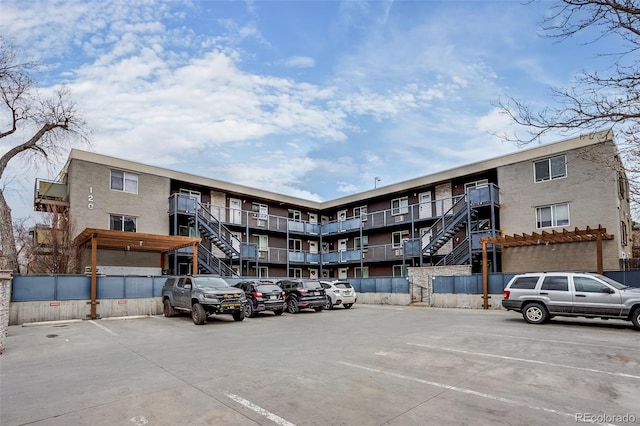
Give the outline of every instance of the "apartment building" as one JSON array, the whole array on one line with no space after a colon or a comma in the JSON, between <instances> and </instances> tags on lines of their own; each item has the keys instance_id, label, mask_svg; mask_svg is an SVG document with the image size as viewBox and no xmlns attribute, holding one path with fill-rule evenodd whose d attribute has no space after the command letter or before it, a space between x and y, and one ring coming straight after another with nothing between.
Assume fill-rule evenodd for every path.
<instances>
[{"instance_id":1,"label":"apartment building","mask_svg":"<svg viewBox=\"0 0 640 426\"><path fill-rule=\"evenodd\" d=\"M482 266L482 238L515 235L531 236L582 229L605 227L607 238L601 245L605 270L619 269L619 260L632 256L631 221L627 180L619 160L611 130L533 148L325 202L317 202L84 151L72 150L58 181L37 180L35 191L35 208L46 212L53 205L64 208L70 219L72 236L77 236L87 228L150 234L201 237L195 252L190 246L168 253L160 268L157 254L115 249L97 251L97 268L106 273L191 273L195 256L198 272L233 276L339 278L405 276L408 266L468 264L478 273ZM558 241L505 248L498 244L488 245L488 271L516 272L542 270L596 270L596 245L590 242L563 244Z\"/></svg>"}]
</instances>

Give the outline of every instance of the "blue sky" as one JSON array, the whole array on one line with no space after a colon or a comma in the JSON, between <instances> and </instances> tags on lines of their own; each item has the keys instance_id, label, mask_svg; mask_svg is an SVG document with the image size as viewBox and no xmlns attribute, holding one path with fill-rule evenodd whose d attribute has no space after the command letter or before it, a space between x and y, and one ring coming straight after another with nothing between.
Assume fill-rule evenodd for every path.
<instances>
[{"instance_id":1,"label":"blue sky","mask_svg":"<svg viewBox=\"0 0 640 426\"><path fill-rule=\"evenodd\" d=\"M37 77L45 94L63 84L69 87L92 133L90 147L79 147L96 152L313 200L327 200L371 189L377 176L380 187L519 150L491 134L514 130L508 120L497 112L496 101L512 95L536 106L552 105L549 86L564 87L583 69L603 68L599 54L611 40L586 45L587 35L559 43L540 37L539 24L554 3L547 1L525 4L518 1L153 1L3 0L0 9L0 32L31 57L48 66ZM30 214L34 177L53 178L62 165L27 172L14 160L14 175L6 175L4 185L21 183L24 190L8 194L16 218ZM6 150L11 141L4 139L1 149Z\"/></svg>"}]
</instances>

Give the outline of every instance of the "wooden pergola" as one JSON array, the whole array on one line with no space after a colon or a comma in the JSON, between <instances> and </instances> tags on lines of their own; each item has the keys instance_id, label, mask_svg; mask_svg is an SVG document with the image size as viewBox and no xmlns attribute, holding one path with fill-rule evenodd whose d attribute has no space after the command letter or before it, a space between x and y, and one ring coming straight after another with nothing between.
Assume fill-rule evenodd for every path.
<instances>
[{"instance_id":1,"label":"wooden pergola","mask_svg":"<svg viewBox=\"0 0 640 426\"><path fill-rule=\"evenodd\" d=\"M91 228L87 228L74 239L73 246L80 248L91 248L91 319L96 319L97 293L97 249L110 250L160 253L160 261L161 269L165 270L165 254L178 249L191 246L193 250L193 273L196 274L198 270L197 257L197 251L201 238L178 236L173 236L108 230Z\"/></svg>"},{"instance_id":2,"label":"wooden pergola","mask_svg":"<svg viewBox=\"0 0 640 426\"><path fill-rule=\"evenodd\" d=\"M598 273L603 274L603 263L602 240L611 240L615 237L607 233L606 229L599 225L597 228L593 229L588 226L584 229L575 228L572 232L564 228L560 231L552 230L551 232L543 231L540 233L534 232L531 234L519 234L481 238L482 250L483 290L483 308L488 310L488 277L487 244L493 244L502 246L504 248L530 246L544 244L554 244L571 243L595 241L596 245L597 267Z\"/></svg>"}]
</instances>

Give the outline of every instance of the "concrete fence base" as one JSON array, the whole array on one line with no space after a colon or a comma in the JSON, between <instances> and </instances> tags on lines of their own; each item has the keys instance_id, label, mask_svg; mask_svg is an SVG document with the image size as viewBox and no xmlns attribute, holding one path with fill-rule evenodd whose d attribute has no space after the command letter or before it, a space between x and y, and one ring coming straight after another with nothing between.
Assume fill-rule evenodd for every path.
<instances>
[{"instance_id":1,"label":"concrete fence base","mask_svg":"<svg viewBox=\"0 0 640 426\"><path fill-rule=\"evenodd\" d=\"M453 294L433 293L431 296L431 302L429 306L443 308L455 308L478 309L483 309L483 296L480 294ZM502 294L489 294L489 309L501 309Z\"/></svg>"},{"instance_id":2,"label":"concrete fence base","mask_svg":"<svg viewBox=\"0 0 640 426\"><path fill-rule=\"evenodd\" d=\"M5 340L8 333L10 303L11 297L12 275L12 271L0 271L0 354L4 353L5 345Z\"/></svg>"}]
</instances>

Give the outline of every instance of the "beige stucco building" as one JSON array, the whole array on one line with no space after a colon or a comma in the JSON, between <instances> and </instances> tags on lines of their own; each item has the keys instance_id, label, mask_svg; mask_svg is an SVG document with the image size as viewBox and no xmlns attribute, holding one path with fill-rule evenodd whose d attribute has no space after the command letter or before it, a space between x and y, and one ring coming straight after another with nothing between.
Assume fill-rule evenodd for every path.
<instances>
[{"instance_id":1,"label":"beige stucco building","mask_svg":"<svg viewBox=\"0 0 640 426\"><path fill-rule=\"evenodd\" d=\"M42 210L55 203L68 210L74 236L89 228L166 235L202 236L198 252L200 272L226 275L354 278L382 276L404 276L408 266L469 264L478 273L481 266L481 237L604 227L613 238L603 242L604 270L619 270L619 260L631 256L631 220L627 180L619 161L611 130L537 147L325 202L316 202L80 150L72 150L59 182L38 181L35 206ZM566 244L538 244L526 247L490 247L490 271L515 272L545 270L596 270L595 243L585 242ZM111 250L98 252L98 264L106 272L131 273L160 273L156 254ZM190 271L192 261L188 249L166 255L167 272L181 273Z\"/></svg>"}]
</instances>

